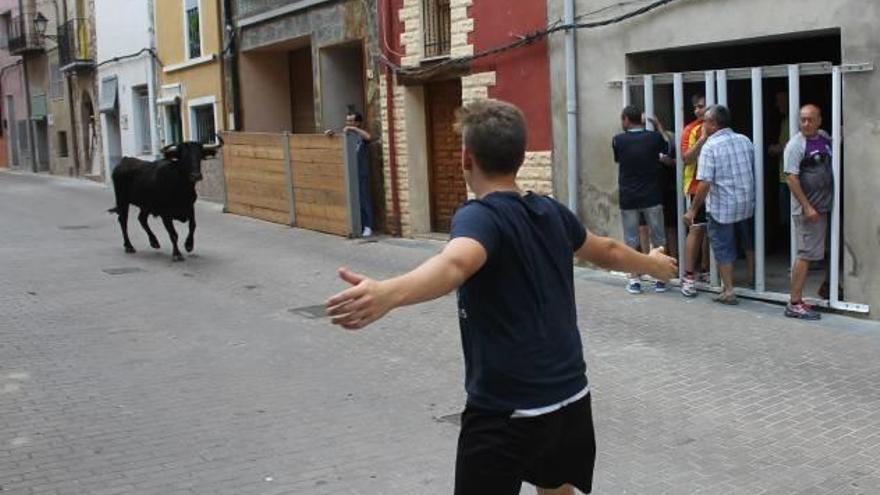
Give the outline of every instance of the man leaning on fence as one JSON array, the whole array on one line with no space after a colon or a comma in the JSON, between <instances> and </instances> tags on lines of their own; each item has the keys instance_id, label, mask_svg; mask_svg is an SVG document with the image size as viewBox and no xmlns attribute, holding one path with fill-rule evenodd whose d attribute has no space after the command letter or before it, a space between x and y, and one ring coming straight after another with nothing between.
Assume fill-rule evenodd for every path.
<instances>
[{"instance_id":1,"label":"man leaning on fence","mask_svg":"<svg viewBox=\"0 0 880 495\"><path fill-rule=\"evenodd\" d=\"M785 309L785 316L809 320L818 320L822 316L803 301L803 289L811 261L820 261L824 259L829 214L833 201L833 173L831 163L831 137L819 128L822 122L820 109L816 105L808 104L801 108L799 115L799 132L788 141L784 154L784 168L793 203L792 216L796 236L797 255L792 271L790 300Z\"/></svg>"},{"instance_id":2,"label":"man leaning on fence","mask_svg":"<svg viewBox=\"0 0 880 495\"><path fill-rule=\"evenodd\" d=\"M704 128L708 139L700 152L697 178L700 182L696 195L685 217L685 223L692 224L701 205L706 202L709 240L722 278L722 292L714 301L726 304L738 304L733 288L733 264L737 257L737 239L745 245L750 277L754 273L753 220L756 198L754 168L754 146L746 136L734 132L731 128L731 116L727 106L717 105L706 110Z\"/></svg>"}]
</instances>

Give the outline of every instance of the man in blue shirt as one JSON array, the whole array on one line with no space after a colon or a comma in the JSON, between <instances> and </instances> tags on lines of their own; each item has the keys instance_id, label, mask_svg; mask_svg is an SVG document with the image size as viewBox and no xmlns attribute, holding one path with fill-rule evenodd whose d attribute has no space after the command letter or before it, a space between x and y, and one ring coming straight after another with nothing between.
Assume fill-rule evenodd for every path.
<instances>
[{"instance_id":1,"label":"man in blue shirt","mask_svg":"<svg viewBox=\"0 0 880 495\"><path fill-rule=\"evenodd\" d=\"M455 495L518 495L523 481L537 485L540 494L574 494L574 487L588 494L591 489L595 449L589 390L574 297L573 268L574 256L610 269L636 271L667 280L677 275L675 260L663 254L662 247L646 256L613 239L588 234L575 215L553 199L518 189L515 176L525 157L527 127L522 112L512 104L485 99L465 107L459 116L463 140L462 167L466 181L478 198L462 205L453 217L451 239L442 252L406 274L387 280L374 280L342 268L338 275L352 287L327 300L327 312L333 323L348 329L361 329L397 307L429 301L458 288L458 313L465 360L466 407L463 413L456 465Z\"/></svg>"}]
</instances>

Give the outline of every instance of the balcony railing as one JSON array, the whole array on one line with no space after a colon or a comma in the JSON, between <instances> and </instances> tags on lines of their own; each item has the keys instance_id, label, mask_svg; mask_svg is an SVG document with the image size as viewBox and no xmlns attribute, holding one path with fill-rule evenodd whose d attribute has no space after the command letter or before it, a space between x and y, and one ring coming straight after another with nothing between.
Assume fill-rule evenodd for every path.
<instances>
[{"instance_id":1,"label":"balcony railing","mask_svg":"<svg viewBox=\"0 0 880 495\"><path fill-rule=\"evenodd\" d=\"M58 28L58 38L59 60L62 71L93 68L95 63L94 47L92 46L89 20L77 18L69 20Z\"/></svg>"},{"instance_id":2,"label":"balcony railing","mask_svg":"<svg viewBox=\"0 0 880 495\"><path fill-rule=\"evenodd\" d=\"M430 58L448 56L450 52L451 30L450 0L422 0L423 13L424 19L424 54L425 58Z\"/></svg>"},{"instance_id":3,"label":"balcony railing","mask_svg":"<svg viewBox=\"0 0 880 495\"><path fill-rule=\"evenodd\" d=\"M28 13L20 16L13 17L9 25L8 45L9 51L12 55L21 55L30 52L41 52L45 50L43 38L36 31L33 21L35 13Z\"/></svg>"}]
</instances>

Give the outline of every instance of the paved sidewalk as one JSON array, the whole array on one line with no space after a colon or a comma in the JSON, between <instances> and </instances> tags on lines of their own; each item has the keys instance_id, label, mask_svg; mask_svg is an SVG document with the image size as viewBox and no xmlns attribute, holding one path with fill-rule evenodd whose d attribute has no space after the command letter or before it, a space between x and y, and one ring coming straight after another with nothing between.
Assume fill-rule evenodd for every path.
<instances>
[{"instance_id":1,"label":"paved sidewalk","mask_svg":"<svg viewBox=\"0 0 880 495\"><path fill-rule=\"evenodd\" d=\"M132 214L129 227L138 254L125 255L116 219L105 211L113 204L111 192L99 184L0 171L0 494L388 494L433 495L451 493L457 427L452 420L462 406L462 362L453 296L400 310L368 330L353 334L333 328L312 309L342 286L334 277L340 263L371 275L386 276L411 267L441 247L439 243L392 239L363 243L222 214L216 205L199 203L195 253L182 263L172 263L166 234L157 219L150 220L163 248L154 252ZM599 450L595 494L880 494L880 324L833 315L816 324L785 319L780 307L749 301L734 309L711 304L705 295L688 301L674 293L627 296L620 280L601 273L577 270L577 299L593 391Z\"/></svg>"}]
</instances>

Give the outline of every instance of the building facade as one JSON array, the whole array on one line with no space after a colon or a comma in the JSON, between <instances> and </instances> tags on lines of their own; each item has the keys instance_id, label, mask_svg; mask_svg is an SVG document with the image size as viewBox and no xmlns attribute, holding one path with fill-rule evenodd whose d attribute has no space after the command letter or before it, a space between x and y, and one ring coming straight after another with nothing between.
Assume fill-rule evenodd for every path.
<instances>
[{"instance_id":1,"label":"building facade","mask_svg":"<svg viewBox=\"0 0 880 495\"><path fill-rule=\"evenodd\" d=\"M366 129L378 138L381 132L381 112L379 102L377 19L374 4L360 0L227 0L224 17L227 22L225 45L232 47L232 58L227 59L227 110L230 127L240 131L253 132L308 134L321 133L329 129L341 130L348 112L357 112L363 115ZM376 218L383 218L384 194L380 145L375 138L371 148L371 190Z\"/></svg>"},{"instance_id":2,"label":"building facade","mask_svg":"<svg viewBox=\"0 0 880 495\"><path fill-rule=\"evenodd\" d=\"M754 143L759 191L755 230L758 266L753 287L742 287L744 293L775 301L787 300L788 268L791 262L791 235L783 221L790 215L778 201L786 198L779 186L779 159L769 154L769 146L778 142L782 128L797 132L796 112L801 104L814 103L823 108L823 127L839 139L839 229L830 229L831 280L839 280L841 297L818 298L815 303L877 316L880 305L880 259L877 255L880 220L874 213L880 174L874 166L880 153L873 144L880 124L880 108L875 100L880 91L880 76L874 68L880 59L880 42L872 21L880 17L880 3L868 0L782 0L773 2L743 0L736 2L673 2L633 17L598 27L576 29L578 153L577 201L579 216L597 233L621 236L617 191L617 167L612 158L610 140L619 129L619 114L624 103L636 104L659 117L666 127L677 131L694 116L689 105L691 95L704 94L709 103L724 103L732 109L734 130L750 137ZM555 189L563 194L567 189L567 111L565 83L551 87L556 179ZM579 23L590 24L624 16L650 2L606 8L607 1L577 0L573 8ZM565 81L566 53L563 34L551 36L551 76L554 81ZM565 0L548 1L548 18L553 21L563 17ZM823 272L819 269L808 292L814 297ZM722 21L724 29L694 29Z\"/></svg>"},{"instance_id":3,"label":"building facade","mask_svg":"<svg viewBox=\"0 0 880 495\"><path fill-rule=\"evenodd\" d=\"M160 107L159 116L162 129L160 140L163 145L187 141L214 142L216 132L226 129L226 116L223 96L222 49L221 43L222 27L218 0L182 0L167 2L156 2L155 7L157 53L163 64L160 74L160 86L157 101Z\"/></svg>"},{"instance_id":4,"label":"building facade","mask_svg":"<svg viewBox=\"0 0 880 495\"><path fill-rule=\"evenodd\" d=\"M29 158L30 154L27 107L25 98L23 65L21 57L10 53L9 48L9 32L13 18L18 17L18 0L1 0L0 5L0 120L0 167L19 169L28 169L30 165Z\"/></svg>"},{"instance_id":5,"label":"building facade","mask_svg":"<svg viewBox=\"0 0 880 495\"><path fill-rule=\"evenodd\" d=\"M57 9L57 3L39 2L35 0L21 0L18 11L10 11L8 30L8 44L9 52L22 58L26 113L29 117L27 133L30 138L29 153L30 170L37 172L48 172L65 175L74 175L78 172L74 156L71 152L72 114L67 81L60 69L60 52L58 44L58 33L65 24L67 11Z\"/></svg>"},{"instance_id":6,"label":"building facade","mask_svg":"<svg viewBox=\"0 0 880 495\"><path fill-rule=\"evenodd\" d=\"M57 41L58 45L60 72L66 80L71 118L70 153L73 157L76 174L100 179L103 169L100 121L96 107L97 97L97 82L96 77L97 55L94 0L75 0L64 3L68 10L64 23L58 27Z\"/></svg>"},{"instance_id":7,"label":"building facade","mask_svg":"<svg viewBox=\"0 0 880 495\"><path fill-rule=\"evenodd\" d=\"M388 61L400 68L384 70L380 78L386 189L390 221L399 225L399 232L407 236L447 231L454 210L468 195L461 168L461 141L453 127L456 108L476 99L495 98L511 102L522 108L527 118L529 135L526 160L519 174L520 186L544 194L552 193L552 150L549 89L549 63L546 40L541 40L490 56L466 59L482 52L516 42L519 38L547 25L546 4L538 0L508 1L436 0L393 0L379 5L383 45Z\"/></svg>"},{"instance_id":8,"label":"building facade","mask_svg":"<svg viewBox=\"0 0 880 495\"><path fill-rule=\"evenodd\" d=\"M155 3L156 43L157 54L163 65L159 71L159 84L156 102L161 146L188 141L215 143L217 134L227 129L224 95L221 6L219 0L176 0ZM224 196L224 185L221 159L217 157L203 162L203 179L197 186L199 196L204 199L222 200Z\"/></svg>"},{"instance_id":9,"label":"building facade","mask_svg":"<svg viewBox=\"0 0 880 495\"><path fill-rule=\"evenodd\" d=\"M97 43L97 59L98 111L100 115L100 131L104 162L104 177L108 180L113 169L123 155L151 159L158 154L160 147L160 132L155 104L158 84L158 62L155 53L153 30L153 2L141 0L94 0Z\"/></svg>"}]
</instances>

